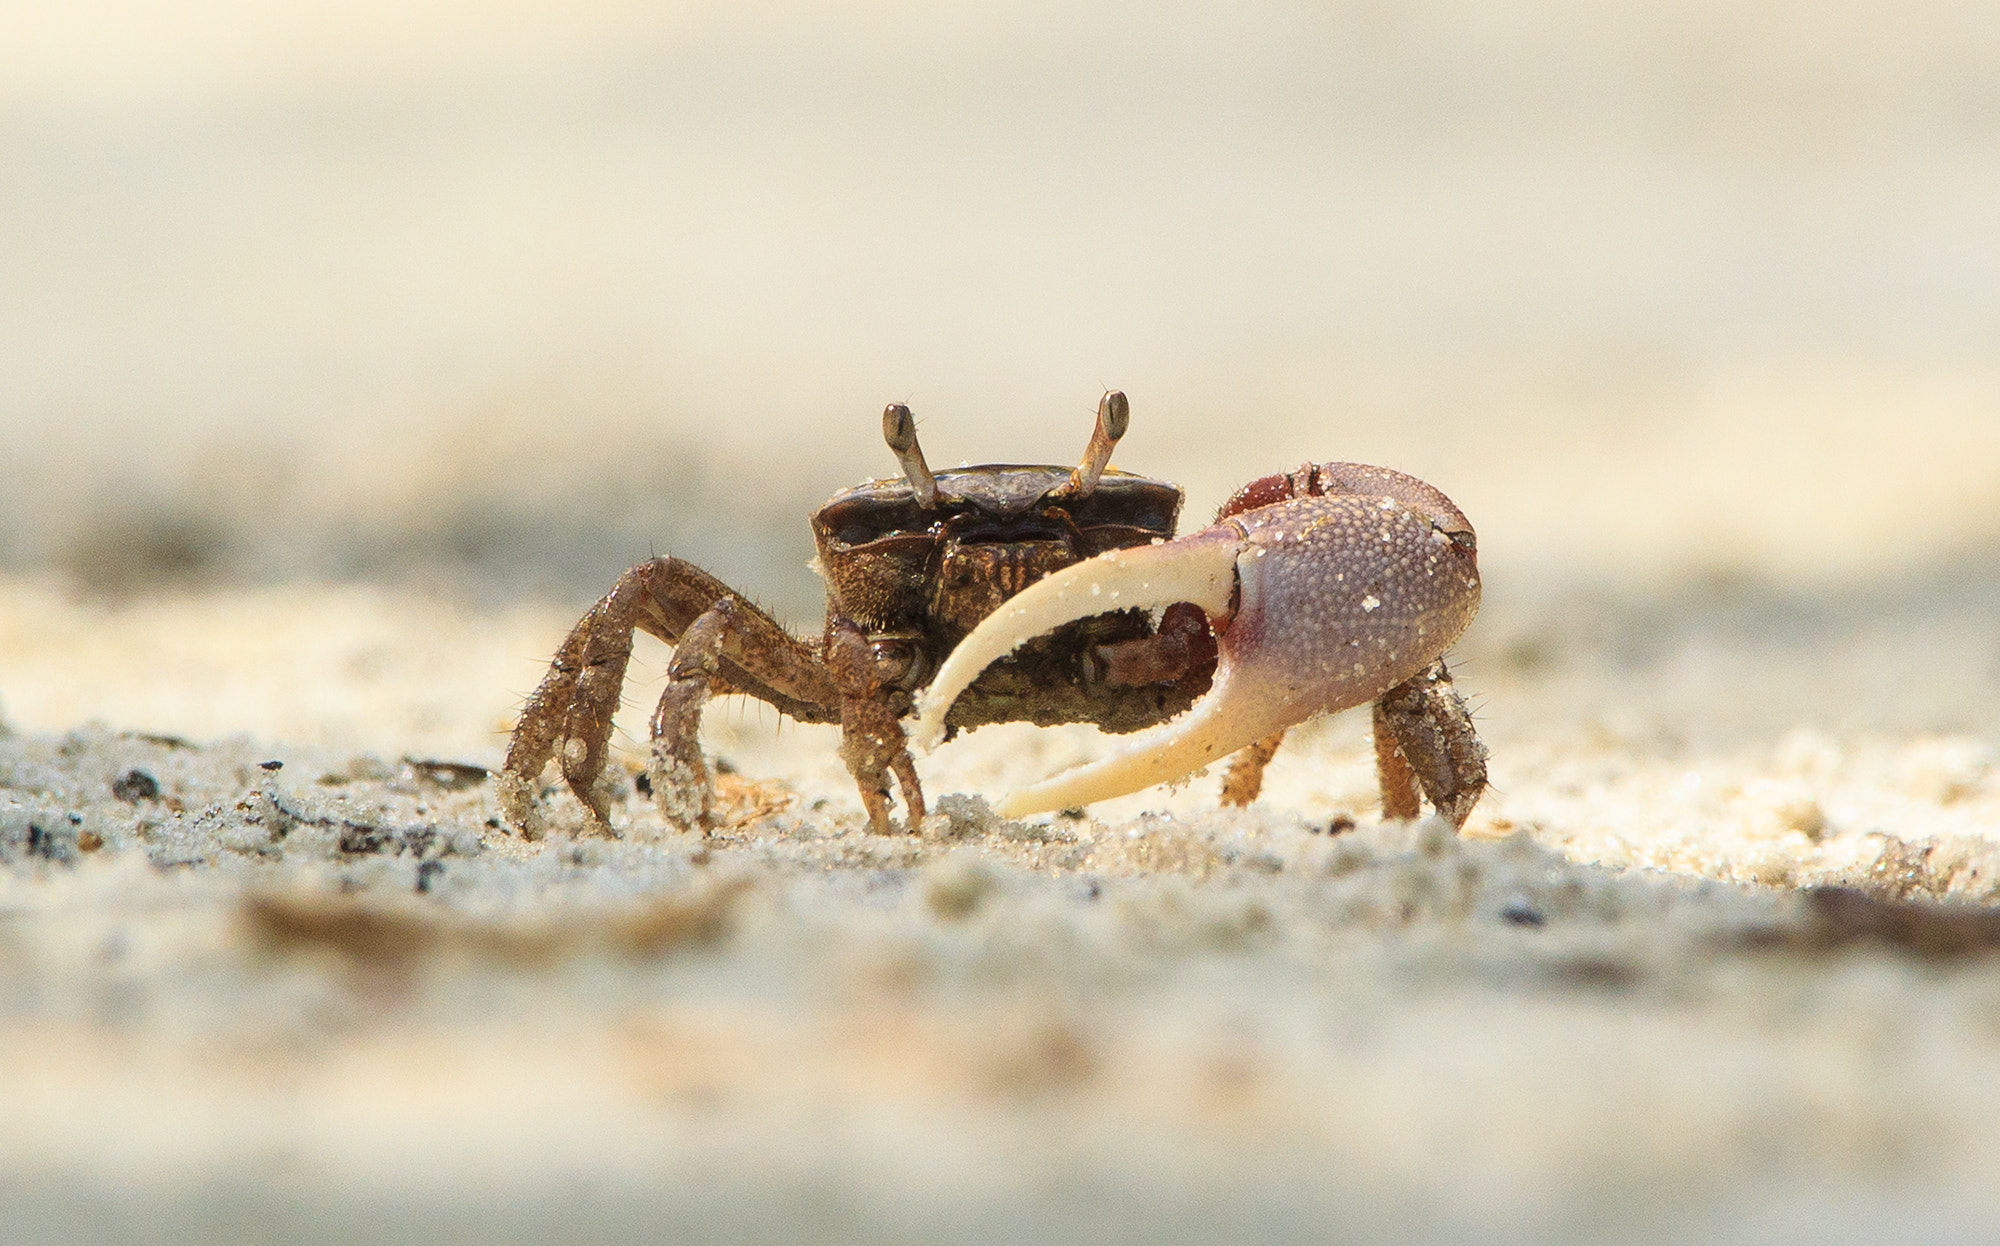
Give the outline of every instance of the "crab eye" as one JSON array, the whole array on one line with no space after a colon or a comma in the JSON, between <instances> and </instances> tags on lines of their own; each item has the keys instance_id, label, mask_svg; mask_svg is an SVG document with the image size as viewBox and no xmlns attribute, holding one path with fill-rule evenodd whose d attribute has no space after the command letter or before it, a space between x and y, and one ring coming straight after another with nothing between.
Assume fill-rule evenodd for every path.
<instances>
[{"instance_id":1,"label":"crab eye","mask_svg":"<svg viewBox=\"0 0 2000 1246\"><path fill-rule=\"evenodd\" d=\"M1114 442L1122 438L1129 427L1130 411L1128 397L1121 391L1114 390L1105 395L1100 403L1102 423L1107 437Z\"/></svg>"},{"instance_id":2,"label":"crab eye","mask_svg":"<svg viewBox=\"0 0 2000 1246\"><path fill-rule=\"evenodd\" d=\"M914 418L908 406L901 403L891 403L885 409L883 415L883 430L886 443L896 456L915 497L921 506L928 509L937 503L937 485L918 443Z\"/></svg>"}]
</instances>

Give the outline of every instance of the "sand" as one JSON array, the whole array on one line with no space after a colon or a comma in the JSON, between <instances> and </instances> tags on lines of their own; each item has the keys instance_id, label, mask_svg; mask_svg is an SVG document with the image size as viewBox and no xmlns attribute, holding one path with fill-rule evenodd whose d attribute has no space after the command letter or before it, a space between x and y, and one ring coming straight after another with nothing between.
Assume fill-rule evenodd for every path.
<instances>
[{"instance_id":1,"label":"sand","mask_svg":"<svg viewBox=\"0 0 2000 1246\"><path fill-rule=\"evenodd\" d=\"M1518 653L1538 623L1498 614L1461 662L1486 711L1496 787L1465 833L1376 820L1363 720L1318 724L1281 757L1259 806L1220 812L1210 778L1052 818L997 822L980 797L1101 747L1088 730L984 729L921 763L942 814L916 834L869 835L827 732L720 705L708 723L733 824L708 841L669 829L626 785L609 839L584 835L575 803L551 794L552 836L532 845L497 828L494 730L563 623L552 610L502 613L363 590L261 590L101 608L22 581L1 592L13 733L0 740L0 1169L10 1240L614 1240L670 1234L729 1240L1319 1240L1341 1232L1376 1240L1966 1240L1992 1222L1986 1175L2000 1158L2000 929L1983 915L2000 875L1991 735L1848 730L1796 700L1764 721L1711 724L1677 705L1706 678L1779 690L1869 675L1868 617L1831 618L1749 662L1742 639L1716 653L1717 610L1614 660L1576 640ZM70 706L35 681L70 669L103 722L53 731ZM363 705L373 747L306 735ZM1638 644L1631 621L1600 605L1601 634ZM228 671L203 667L211 645L237 654Z\"/></svg>"}]
</instances>

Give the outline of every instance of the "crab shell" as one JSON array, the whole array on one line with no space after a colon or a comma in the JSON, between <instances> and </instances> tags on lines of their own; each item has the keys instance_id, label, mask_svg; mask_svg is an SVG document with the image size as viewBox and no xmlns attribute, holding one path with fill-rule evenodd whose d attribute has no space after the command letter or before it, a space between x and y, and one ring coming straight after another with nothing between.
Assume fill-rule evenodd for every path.
<instances>
[{"instance_id":1,"label":"crab shell","mask_svg":"<svg viewBox=\"0 0 2000 1246\"><path fill-rule=\"evenodd\" d=\"M1183 499L1178 485L1127 472L1105 471L1087 497L1061 493L1072 469L1053 466L994 464L937 472L927 501L905 480L873 480L838 493L812 517L818 569L829 585L829 610L866 628L877 654L895 654L909 675L905 687L915 688L932 675L968 633L1027 585L1105 552L1171 538ZM964 729L997 722L1028 721L1046 725L1083 721L1120 734L1154 725L1185 709L1207 687L1205 679L1177 685L1126 686L1089 682L1076 673L1096 646L1151 637L1153 628L1143 611L1103 613L1059 630L1012 666L989 671L955 702L947 724Z\"/></svg>"},{"instance_id":2,"label":"crab shell","mask_svg":"<svg viewBox=\"0 0 2000 1246\"><path fill-rule=\"evenodd\" d=\"M919 702L914 741L927 750L940 742L946 711L987 665L1043 632L1103 611L1191 602L1206 612L1217 643L1218 663L1210 692L1184 715L1134 736L1100 759L1013 793L995 807L1008 818L1078 806L1178 779L1316 715L1368 704L1438 659L1469 625L1479 606L1480 584L1472 526L1445 495L1416 478L1381 468L1329 463L1255 481L1224 506L1216 525L1174 541L1111 551L1049 575L1008 600L952 651Z\"/></svg>"},{"instance_id":3,"label":"crab shell","mask_svg":"<svg viewBox=\"0 0 2000 1246\"><path fill-rule=\"evenodd\" d=\"M1023 585L1085 557L1172 536L1182 501L1181 489L1170 483L1124 472L1106 472L1089 498L1065 499L1062 508L1051 515L1048 500L1072 473L1068 467L994 464L938 472L928 502L903 479L872 480L837 493L811 518L820 567L843 614L873 629L912 628L944 632L955 642Z\"/></svg>"}]
</instances>

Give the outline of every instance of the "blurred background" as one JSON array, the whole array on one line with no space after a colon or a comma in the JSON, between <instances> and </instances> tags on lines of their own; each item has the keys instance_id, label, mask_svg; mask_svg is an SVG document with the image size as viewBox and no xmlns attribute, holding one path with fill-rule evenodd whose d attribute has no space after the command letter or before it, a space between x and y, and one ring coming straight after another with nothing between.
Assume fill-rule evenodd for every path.
<instances>
[{"instance_id":1,"label":"blurred background","mask_svg":"<svg viewBox=\"0 0 2000 1246\"><path fill-rule=\"evenodd\" d=\"M691 557L802 625L819 617L805 513L839 486L893 469L877 427L886 400L912 404L933 463L1074 460L1103 387L1125 388L1136 413L1119 465L1185 482L1196 521L1241 481L1313 458L1382 461L1427 477L1479 525L1495 651L1533 667L1578 599L1624 603L1620 617L1728 618L1746 636L1791 619L1814 644L1831 618L1916 622L1956 611L1978 648L1935 656L2000 684L2000 634L1984 626L2000 590L2000 7L1969 1L1238 0L1234 3L642 3L617 0L0 1L0 21L0 570L113 603L185 588L335 581L418 588L486 607L541 600L572 614L652 550Z\"/></svg>"}]
</instances>

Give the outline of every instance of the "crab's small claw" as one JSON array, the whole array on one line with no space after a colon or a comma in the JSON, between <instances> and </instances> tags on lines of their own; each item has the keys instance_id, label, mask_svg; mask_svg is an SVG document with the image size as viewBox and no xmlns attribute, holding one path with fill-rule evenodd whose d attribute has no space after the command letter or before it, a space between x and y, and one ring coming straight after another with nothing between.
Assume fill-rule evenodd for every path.
<instances>
[{"instance_id":1,"label":"crab's small claw","mask_svg":"<svg viewBox=\"0 0 2000 1246\"><path fill-rule=\"evenodd\" d=\"M915 739L927 748L939 739L948 707L985 667L1027 640L1070 621L1113 610L1192 602L1206 611L1216 636L1218 660L1209 694L1181 717L1144 732L1099 760L1013 793L996 807L1010 817L1086 804L1182 777L1313 716L1369 703L1429 666L1457 639L1476 613L1481 588L1469 529L1453 509L1449 517L1387 495L1297 496L1230 514L1211 528L1165 544L1115 551L1053 573L1007 601L961 642L941 668L921 701Z\"/></svg>"}]
</instances>

